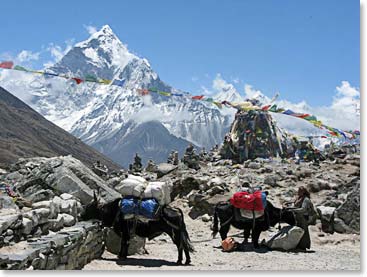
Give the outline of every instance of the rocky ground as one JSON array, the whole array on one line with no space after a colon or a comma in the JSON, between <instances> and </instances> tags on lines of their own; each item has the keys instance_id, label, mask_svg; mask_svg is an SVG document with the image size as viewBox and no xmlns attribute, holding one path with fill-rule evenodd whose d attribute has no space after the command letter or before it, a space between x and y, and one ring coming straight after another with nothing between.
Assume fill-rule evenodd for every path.
<instances>
[{"instance_id":1,"label":"rocky ground","mask_svg":"<svg viewBox=\"0 0 367 277\"><path fill-rule=\"evenodd\" d=\"M212 239L210 227L211 222L204 222L201 220L192 220L188 215L188 209L186 209L186 222L188 230L196 252L192 253L192 262L191 266L178 266L175 264L177 257L177 249L168 236L162 235L146 243L146 248L150 254L128 256L128 260L122 262L117 259L117 256L107 251L104 252L101 259L94 260L85 266L83 270L223 270L227 271L232 270L315 270L319 271L332 270L358 270L361 268L360 261L360 240L359 235L347 234L326 234L322 232L316 227L311 227L312 245L311 250L306 252L294 252L268 251L265 247L255 251L250 245L247 245L243 251L237 251L229 253L222 252L219 238ZM230 235L234 236L237 241L242 242L242 235L240 231L232 228ZM262 237L266 238L271 234L263 232Z\"/></svg>"},{"instance_id":2,"label":"rocky ground","mask_svg":"<svg viewBox=\"0 0 367 277\"><path fill-rule=\"evenodd\" d=\"M15 188L18 195L15 199L16 206L2 193L0 215L0 264L2 268L24 269L51 268L68 269L77 268L105 270L122 269L130 269L229 270L249 269L254 270L307 270L360 270L360 155L349 153L346 157L322 162L318 165L307 163L296 164L291 160L286 161L257 159L240 165L234 164L229 160L211 159L201 159L199 170L190 168L183 164L160 164L140 173L145 179L164 181L172 185L172 205L180 208L184 211L187 228L196 251L192 256L192 265L187 267L178 267L174 264L177 259L177 250L168 237L163 235L147 242L145 247L150 254L133 254L127 261L121 262L117 260L115 255L106 250L100 259L101 250L93 251L96 247L92 243L82 244L89 236L78 224L80 212L93 199L93 191L99 189L104 202L120 196L116 189L127 176L123 170L102 179L73 157L65 157L24 159L10 167L9 171L0 171L0 181ZM312 245L311 252L292 252L268 251L265 247L255 251L250 245L246 245L243 251L225 253L221 251L219 238L212 239L210 229L214 207L219 201L228 200L232 194L241 188L259 186L270 193L268 198L274 205L279 207L284 203L293 200L300 185L306 186L311 191L311 197L319 214L318 224L311 226ZM52 241L52 236L55 232L65 238L64 244ZM239 230L232 229L230 234L240 243L242 234ZM262 233L262 238L269 239L276 229ZM23 245L27 245L21 256L12 254ZM97 227L92 231L93 235L102 234ZM41 244L37 251L26 252ZM83 259L83 253L88 253L88 259ZM98 246L102 246L102 237Z\"/></svg>"}]
</instances>

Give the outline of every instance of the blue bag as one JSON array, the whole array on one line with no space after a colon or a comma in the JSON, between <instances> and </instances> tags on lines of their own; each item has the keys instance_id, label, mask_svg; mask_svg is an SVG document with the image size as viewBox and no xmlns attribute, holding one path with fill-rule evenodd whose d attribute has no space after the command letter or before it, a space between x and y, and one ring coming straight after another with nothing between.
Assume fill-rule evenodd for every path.
<instances>
[{"instance_id":1,"label":"blue bag","mask_svg":"<svg viewBox=\"0 0 367 277\"><path fill-rule=\"evenodd\" d=\"M267 196L265 192L262 192L262 201L263 207L265 210L267 203L267 198L266 200Z\"/></svg>"},{"instance_id":2,"label":"blue bag","mask_svg":"<svg viewBox=\"0 0 367 277\"><path fill-rule=\"evenodd\" d=\"M139 211L139 215L140 215L149 219L154 219L158 210L159 206L159 203L153 198L149 199L142 200L140 206Z\"/></svg>"},{"instance_id":3,"label":"blue bag","mask_svg":"<svg viewBox=\"0 0 367 277\"><path fill-rule=\"evenodd\" d=\"M133 215L137 214L138 210L138 201L136 198L130 197L132 198L123 198L120 203L120 205L121 211L123 215Z\"/></svg>"}]
</instances>

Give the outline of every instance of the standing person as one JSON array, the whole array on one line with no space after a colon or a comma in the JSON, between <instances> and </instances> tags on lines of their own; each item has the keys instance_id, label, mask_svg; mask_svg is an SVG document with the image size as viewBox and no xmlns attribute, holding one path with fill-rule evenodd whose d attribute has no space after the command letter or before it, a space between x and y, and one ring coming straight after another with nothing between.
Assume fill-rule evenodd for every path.
<instances>
[{"instance_id":1,"label":"standing person","mask_svg":"<svg viewBox=\"0 0 367 277\"><path fill-rule=\"evenodd\" d=\"M304 230L304 233L300 241L296 247L303 250L310 249L311 245L311 241L308 228L309 225L312 220L313 214L313 205L310 199L310 193L304 186L299 187L296 200L294 202L294 207L290 208L295 214L296 221L296 225Z\"/></svg>"}]
</instances>

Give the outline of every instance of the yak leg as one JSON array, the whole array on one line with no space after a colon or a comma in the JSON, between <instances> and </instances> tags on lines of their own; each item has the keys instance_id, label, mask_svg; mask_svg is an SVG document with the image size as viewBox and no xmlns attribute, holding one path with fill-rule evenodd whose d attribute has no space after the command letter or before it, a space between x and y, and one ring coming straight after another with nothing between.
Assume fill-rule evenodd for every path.
<instances>
[{"instance_id":1,"label":"yak leg","mask_svg":"<svg viewBox=\"0 0 367 277\"><path fill-rule=\"evenodd\" d=\"M120 251L118 257L120 259L126 259L128 255L128 251L130 236L128 228L128 223L126 222L122 222L121 225L121 231L122 229L121 236L121 242Z\"/></svg>"},{"instance_id":2,"label":"yak leg","mask_svg":"<svg viewBox=\"0 0 367 277\"><path fill-rule=\"evenodd\" d=\"M250 235L250 229L245 227L244 230L243 236L244 234L244 239L242 243L242 244L246 244L248 243L248 239Z\"/></svg>"},{"instance_id":3,"label":"yak leg","mask_svg":"<svg viewBox=\"0 0 367 277\"><path fill-rule=\"evenodd\" d=\"M222 240L226 239L230 228L230 224L226 224L225 226L221 226L219 232Z\"/></svg>"},{"instance_id":4,"label":"yak leg","mask_svg":"<svg viewBox=\"0 0 367 277\"><path fill-rule=\"evenodd\" d=\"M252 232L252 241L254 248L259 248L259 244L258 242L260 235L261 231L260 229L255 227L254 231L253 229Z\"/></svg>"},{"instance_id":5,"label":"yak leg","mask_svg":"<svg viewBox=\"0 0 367 277\"><path fill-rule=\"evenodd\" d=\"M191 263L191 259L190 256L189 251L185 249L184 251L186 258L185 265L189 265Z\"/></svg>"},{"instance_id":6,"label":"yak leg","mask_svg":"<svg viewBox=\"0 0 367 277\"><path fill-rule=\"evenodd\" d=\"M177 247L178 251L178 256L177 265L182 265L183 255L183 245L182 241L181 232L177 230L173 230L173 240Z\"/></svg>"},{"instance_id":7,"label":"yak leg","mask_svg":"<svg viewBox=\"0 0 367 277\"><path fill-rule=\"evenodd\" d=\"M181 233L179 230L171 229L171 232L167 232L167 233L171 238L173 242L176 246L178 251L178 259L176 263L178 265L182 265L183 255L183 246L181 242Z\"/></svg>"}]
</instances>

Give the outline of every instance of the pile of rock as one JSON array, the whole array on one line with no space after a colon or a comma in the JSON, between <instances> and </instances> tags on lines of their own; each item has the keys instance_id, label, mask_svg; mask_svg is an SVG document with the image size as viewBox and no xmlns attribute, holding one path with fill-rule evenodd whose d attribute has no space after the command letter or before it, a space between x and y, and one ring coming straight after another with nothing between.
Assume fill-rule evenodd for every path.
<instances>
[{"instance_id":1,"label":"pile of rock","mask_svg":"<svg viewBox=\"0 0 367 277\"><path fill-rule=\"evenodd\" d=\"M186 149L183 157L182 162L190 168L197 170L201 169L199 163L200 159L199 155L196 154L194 147L191 143Z\"/></svg>"},{"instance_id":2,"label":"pile of rock","mask_svg":"<svg viewBox=\"0 0 367 277\"><path fill-rule=\"evenodd\" d=\"M77 221L78 214L82 211L82 204L70 194L62 194L60 197L56 196L51 200L40 201L32 204L32 208L23 207L23 209L19 209L14 203L13 199L7 196L0 196L0 206L2 207L0 210L0 247L14 244L22 240L26 240L30 238L40 237L42 235L47 235L51 231L58 231L63 228L73 226Z\"/></svg>"},{"instance_id":3,"label":"pile of rock","mask_svg":"<svg viewBox=\"0 0 367 277\"><path fill-rule=\"evenodd\" d=\"M105 181L98 176L81 162L71 156L64 157L46 158L37 158L21 159L11 167L9 173L2 176L2 180L6 183L12 185L17 193L24 198L32 202L36 202L53 199L54 196L59 196L63 193L67 193L80 200L83 205L89 204L93 197L93 191L98 189L103 200L107 201L115 199L121 195L105 184Z\"/></svg>"},{"instance_id":4,"label":"pile of rock","mask_svg":"<svg viewBox=\"0 0 367 277\"><path fill-rule=\"evenodd\" d=\"M62 270L81 269L88 263L94 259L101 257L104 249L103 242L103 235L101 227L98 223L88 222L80 222L73 226L65 228L61 231L37 238L23 241L11 246L7 246L0 249L0 269L24 270L27 269L41 269L52 270L50 269Z\"/></svg>"}]
</instances>

